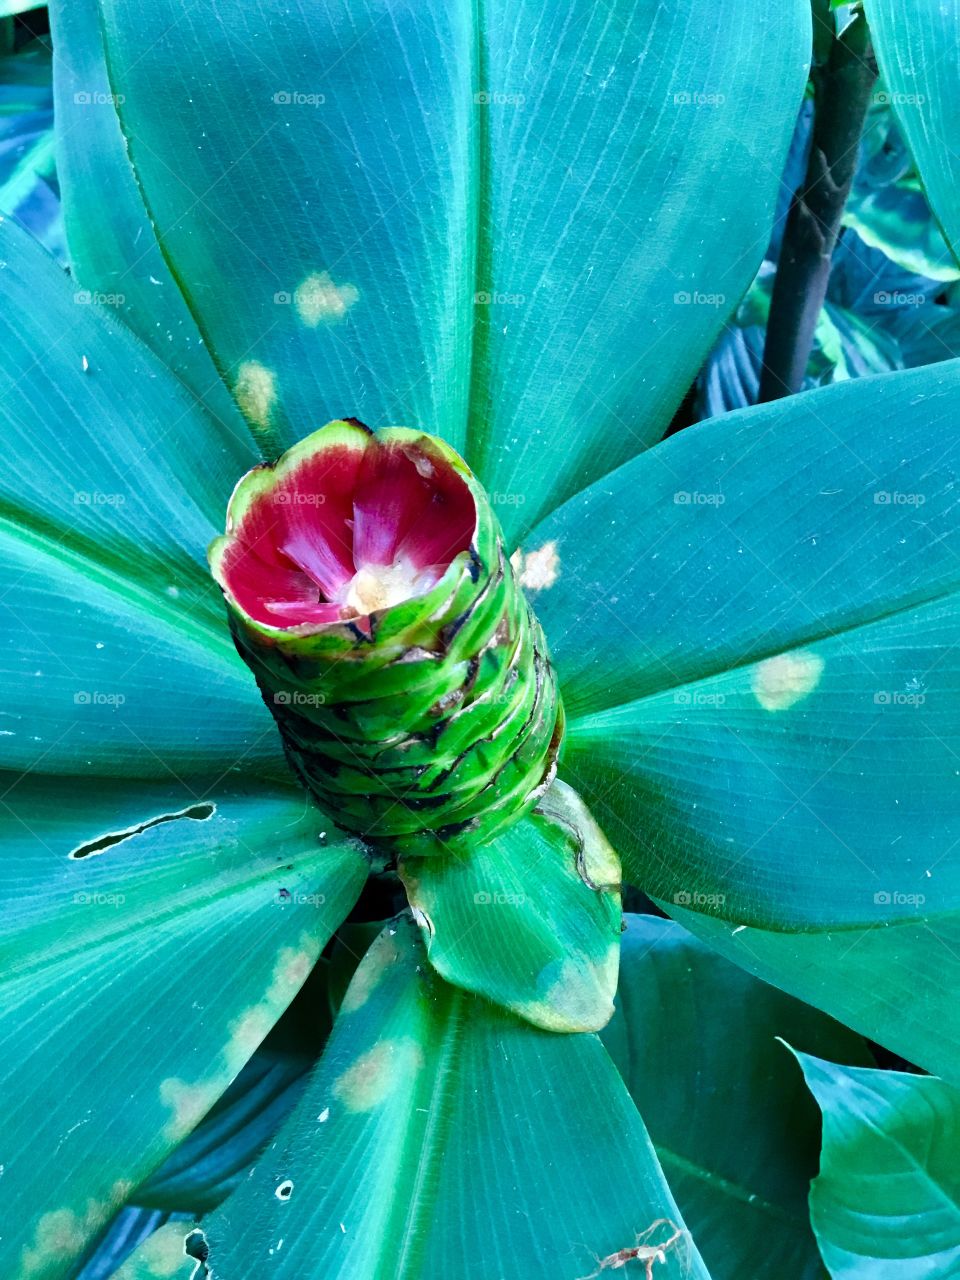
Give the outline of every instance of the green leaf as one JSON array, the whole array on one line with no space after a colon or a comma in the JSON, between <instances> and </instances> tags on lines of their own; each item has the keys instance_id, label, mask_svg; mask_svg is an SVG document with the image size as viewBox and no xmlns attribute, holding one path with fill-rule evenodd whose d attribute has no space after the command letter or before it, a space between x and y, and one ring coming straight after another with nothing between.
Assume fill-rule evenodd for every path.
<instances>
[{"instance_id":1,"label":"green leaf","mask_svg":"<svg viewBox=\"0 0 960 1280\"><path fill-rule=\"evenodd\" d=\"M915 0L906 12L895 0L867 0L865 7L888 99L913 157L931 207L956 258L960 252L960 107L955 87L960 71L960 0Z\"/></svg>"},{"instance_id":2,"label":"green leaf","mask_svg":"<svg viewBox=\"0 0 960 1280\"><path fill-rule=\"evenodd\" d=\"M294 1000L230 1086L196 1128L131 1196L137 1205L175 1212L205 1213L216 1206L238 1185L259 1153L287 1117L303 1091L307 1075L322 1050L332 1023L328 1003L329 965L325 957L318 962Z\"/></svg>"},{"instance_id":3,"label":"green leaf","mask_svg":"<svg viewBox=\"0 0 960 1280\"><path fill-rule=\"evenodd\" d=\"M566 505L529 539L554 548L556 580L533 600L555 657L570 718L562 774L581 794L621 855L626 877L651 894L735 921L776 929L859 927L955 912L960 904L960 864L946 854L960 834L957 793L960 608L960 526L956 520L960 365L950 362L928 369L848 382L700 425L673 438Z\"/></svg>"},{"instance_id":4,"label":"green leaf","mask_svg":"<svg viewBox=\"0 0 960 1280\"><path fill-rule=\"evenodd\" d=\"M784 933L731 924L670 903L669 910L689 929L715 950L752 973L815 1006L916 1064L960 1084L960 1006L954 995L960 981L960 920L957 913L939 918L892 923L880 917L871 928Z\"/></svg>"},{"instance_id":5,"label":"green leaf","mask_svg":"<svg viewBox=\"0 0 960 1280\"><path fill-rule=\"evenodd\" d=\"M0 601L6 653L3 665L0 753L6 768L158 775L169 769L188 770L276 764L279 754L274 731L225 628L221 595L206 573L205 554L236 476L252 459L250 446L221 431L150 353L85 296L39 246L10 220L0 220L0 296L0 334L5 356L0 372L0 424L6 448L6 464L0 475L0 547L6 588Z\"/></svg>"},{"instance_id":6,"label":"green leaf","mask_svg":"<svg viewBox=\"0 0 960 1280\"><path fill-rule=\"evenodd\" d=\"M402 859L399 870L432 964L445 979L507 1007L538 1026L555 1031L598 1030L612 1015L620 948L620 865L612 849L574 792L556 781L536 810L487 843L451 842L441 855Z\"/></svg>"},{"instance_id":7,"label":"green leaf","mask_svg":"<svg viewBox=\"0 0 960 1280\"><path fill-rule=\"evenodd\" d=\"M58 127L58 175L62 192L72 275L81 289L106 301L197 397L223 430L249 448L249 430L228 392L167 261L129 160L106 67L97 0L71 0L50 7L52 37L57 50L54 81ZM109 217L104 217L104 200L109 199Z\"/></svg>"},{"instance_id":8,"label":"green leaf","mask_svg":"<svg viewBox=\"0 0 960 1280\"><path fill-rule=\"evenodd\" d=\"M617 1250L633 1245L639 1231L654 1245L683 1227L636 1110L601 1045L591 1036L558 1036L537 1030L444 983L431 972L412 924L403 916L388 927L360 965L346 996L331 1042L297 1110L241 1188L204 1224L214 1275L270 1274L277 1280L322 1280L450 1275L515 1276L548 1274L557 1280L589 1276ZM685 1232L663 1253L662 1278L707 1276Z\"/></svg>"},{"instance_id":9,"label":"green leaf","mask_svg":"<svg viewBox=\"0 0 960 1280\"><path fill-rule=\"evenodd\" d=\"M201 1280L206 1274L205 1268L199 1267L194 1255L187 1256L185 1249L186 1242L202 1238L202 1228L189 1222L175 1221L166 1223L144 1241L113 1275L112 1280Z\"/></svg>"},{"instance_id":10,"label":"green leaf","mask_svg":"<svg viewBox=\"0 0 960 1280\"><path fill-rule=\"evenodd\" d=\"M123 139L110 122L110 157L94 166L72 138L74 182L65 184L72 238L93 239L89 212L97 174L121 175L125 202L136 184L172 276L178 281L210 352L256 431L273 444L288 444L326 420L354 414L376 426L397 421L447 436L501 498L507 534L659 437L759 259L806 71L810 14L804 0L781 4L776 24L758 24L751 0L730 0L722 13L706 0L674 10L650 0L618 0L611 11L581 2L572 9L468 3L354 7L349 16L328 0L302 17L276 0L194 7L186 15L175 0L100 1L101 29L87 16L72 25L59 4L61 48L66 61L96 69L101 35ZM128 231L120 231L120 262L136 257ZM130 229L144 226L140 206L130 212Z\"/></svg>"},{"instance_id":11,"label":"green leaf","mask_svg":"<svg viewBox=\"0 0 960 1280\"><path fill-rule=\"evenodd\" d=\"M71 782L56 790L26 777L5 801L6 838L0 895L6 904L0 937L3 975L0 1026L0 1073L5 1104L5 1224L0 1246L0 1271L21 1280L50 1280L70 1274L71 1263L133 1189L194 1126L233 1079L300 987L329 935L350 908L364 880L367 865L354 842L320 836L327 823L294 789L262 789L255 795L219 785L199 799L178 784L103 783L95 790Z\"/></svg>"},{"instance_id":12,"label":"green leaf","mask_svg":"<svg viewBox=\"0 0 960 1280\"><path fill-rule=\"evenodd\" d=\"M649 1127L650 1137L713 1280L814 1280L824 1274L806 1209L809 1184L818 1167L818 1116L795 1065L775 1037L781 1036L810 1051L858 1063L872 1061L861 1038L807 1006L754 979L710 951L674 922L646 916L627 916L629 927L624 936L616 1014L601 1036Z\"/></svg>"},{"instance_id":13,"label":"green leaf","mask_svg":"<svg viewBox=\"0 0 960 1280\"><path fill-rule=\"evenodd\" d=\"M820 1248L834 1280L939 1280L957 1275L960 1266L960 1180L957 1152L960 1141L960 1091L935 1078L841 1066L798 1052L807 1082L823 1111L823 1149L820 1172L811 1188L810 1209Z\"/></svg>"}]
</instances>

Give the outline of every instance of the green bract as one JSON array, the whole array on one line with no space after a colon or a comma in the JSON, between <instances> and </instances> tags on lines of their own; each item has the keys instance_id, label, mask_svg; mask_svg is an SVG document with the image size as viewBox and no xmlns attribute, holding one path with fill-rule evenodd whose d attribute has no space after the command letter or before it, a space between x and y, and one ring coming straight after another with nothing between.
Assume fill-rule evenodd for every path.
<instances>
[{"instance_id":1,"label":"green bract","mask_svg":"<svg viewBox=\"0 0 960 1280\"><path fill-rule=\"evenodd\" d=\"M489 500L466 466L447 445L420 432L393 428L375 435L360 424L338 421L319 430L271 466L254 470L240 482L229 503L226 535L211 546L211 566L228 602L234 637L280 727L288 757L296 773L338 824L408 854L442 852L446 842L462 835L484 842L532 808L554 777L563 730L562 711L543 634L520 589ZM302 597L277 603L269 597L286 589ZM339 603L313 606L326 588ZM431 562L413 564L404 549Z\"/></svg>"}]
</instances>

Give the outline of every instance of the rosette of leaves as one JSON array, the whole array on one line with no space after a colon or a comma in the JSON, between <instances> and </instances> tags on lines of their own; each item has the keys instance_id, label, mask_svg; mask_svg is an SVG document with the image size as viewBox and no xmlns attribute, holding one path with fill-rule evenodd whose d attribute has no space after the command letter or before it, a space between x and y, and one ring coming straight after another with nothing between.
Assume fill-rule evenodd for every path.
<instances>
[{"instance_id":1,"label":"rosette of leaves","mask_svg":"<svg viewBox=\"0 0 960 1280\"><path fill-rule=\"evenodd\" d=\"M212 1217L152 1234L119 1274L321 1277L587 1275L614 1269L704 1276L743 1273L736 1241L770 1229L757 1218L716 1246L718 1202L674 1201L658 1157L656 1102L590 1033L610 1015L620 925L617 900L583 860L593 850L720 951L816 1007L927 1068L955 1077L960 1028L949 986L957 955L956 780L960 549L954 497L960 370L953 363L829 387L660 439L758 262L806 77L810 14L798 0L759 20L754 4L515 6L174 3L73 0L54 10L60 161L73 281L11 220L0 225L6 361L0 375L8 655L0 736L5 774L3 1077L5 1110L3 1269L20 1280L70 1276L118 1206L148 1202L147 1179L206 1122L306 983L374 871L400 893L390 852L315 803L296 779L252 676L237 654L206 558L237 480L334 420L403 427L455 449L496 518L522 603L544 635L566 721L555 784L496 831L462 832L405 879L413 912L389 920L346 986L332 1035L285 1126ZM735 1185L726 1155L693 1149L680 1158L717 1188ZM669 1020L638 1003L632 1037L669 1036ZM797 1220L797 1184L787 1178L769 1203ZM673 1061L693 1060L689 1027ZM660 1126L665 1167L677 1135Z\"/></svg>"}]
</instances>

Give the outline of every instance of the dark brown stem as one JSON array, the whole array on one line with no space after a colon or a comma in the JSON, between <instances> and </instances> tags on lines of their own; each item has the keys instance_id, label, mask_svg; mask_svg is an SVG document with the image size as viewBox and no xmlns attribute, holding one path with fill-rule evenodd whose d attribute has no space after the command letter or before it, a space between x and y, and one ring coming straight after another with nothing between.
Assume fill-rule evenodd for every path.
<instances>
[{"instance_id":1,"label":"dark brown stem","mask_svg":"<svg viewBox=\"0 0 960 1280\"><path fill-rule=\"evenodd\" d=\"M817 320L825 298L833 253L845 204L856 169L864 121L877 70L865 17L859 12L839 37L833 38L826 63L814 72L815 113L809 158L804 180L793 198L786 222L770 307L758 398L761 403L799 392L812 346Z\"/></svg>"}]
</instances>

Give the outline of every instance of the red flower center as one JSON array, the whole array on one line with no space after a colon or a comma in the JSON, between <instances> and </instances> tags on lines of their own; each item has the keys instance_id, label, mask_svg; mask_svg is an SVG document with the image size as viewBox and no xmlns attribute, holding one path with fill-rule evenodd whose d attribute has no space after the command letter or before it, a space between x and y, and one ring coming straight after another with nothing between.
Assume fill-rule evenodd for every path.
<instances>
[{"instance_id":1,"label":"red flower center","mask_svg":"<svg viewBox=\"0 0 960 1280\"><path fill-rule=\"evenodd\" d=\"M468 549L476 532L477 510L470 488L448 459L424 435L378 436L353 425L334 428L328 444L320 437L311 451L292 450L272 468L261 468L247 479L264 477L228 529L228 545L221 564L221 581L241 610L256 622L278 628L316 627L353 621L363 627L370 615L430 591L457 556Z\"/></svg>"}]
</instances>

